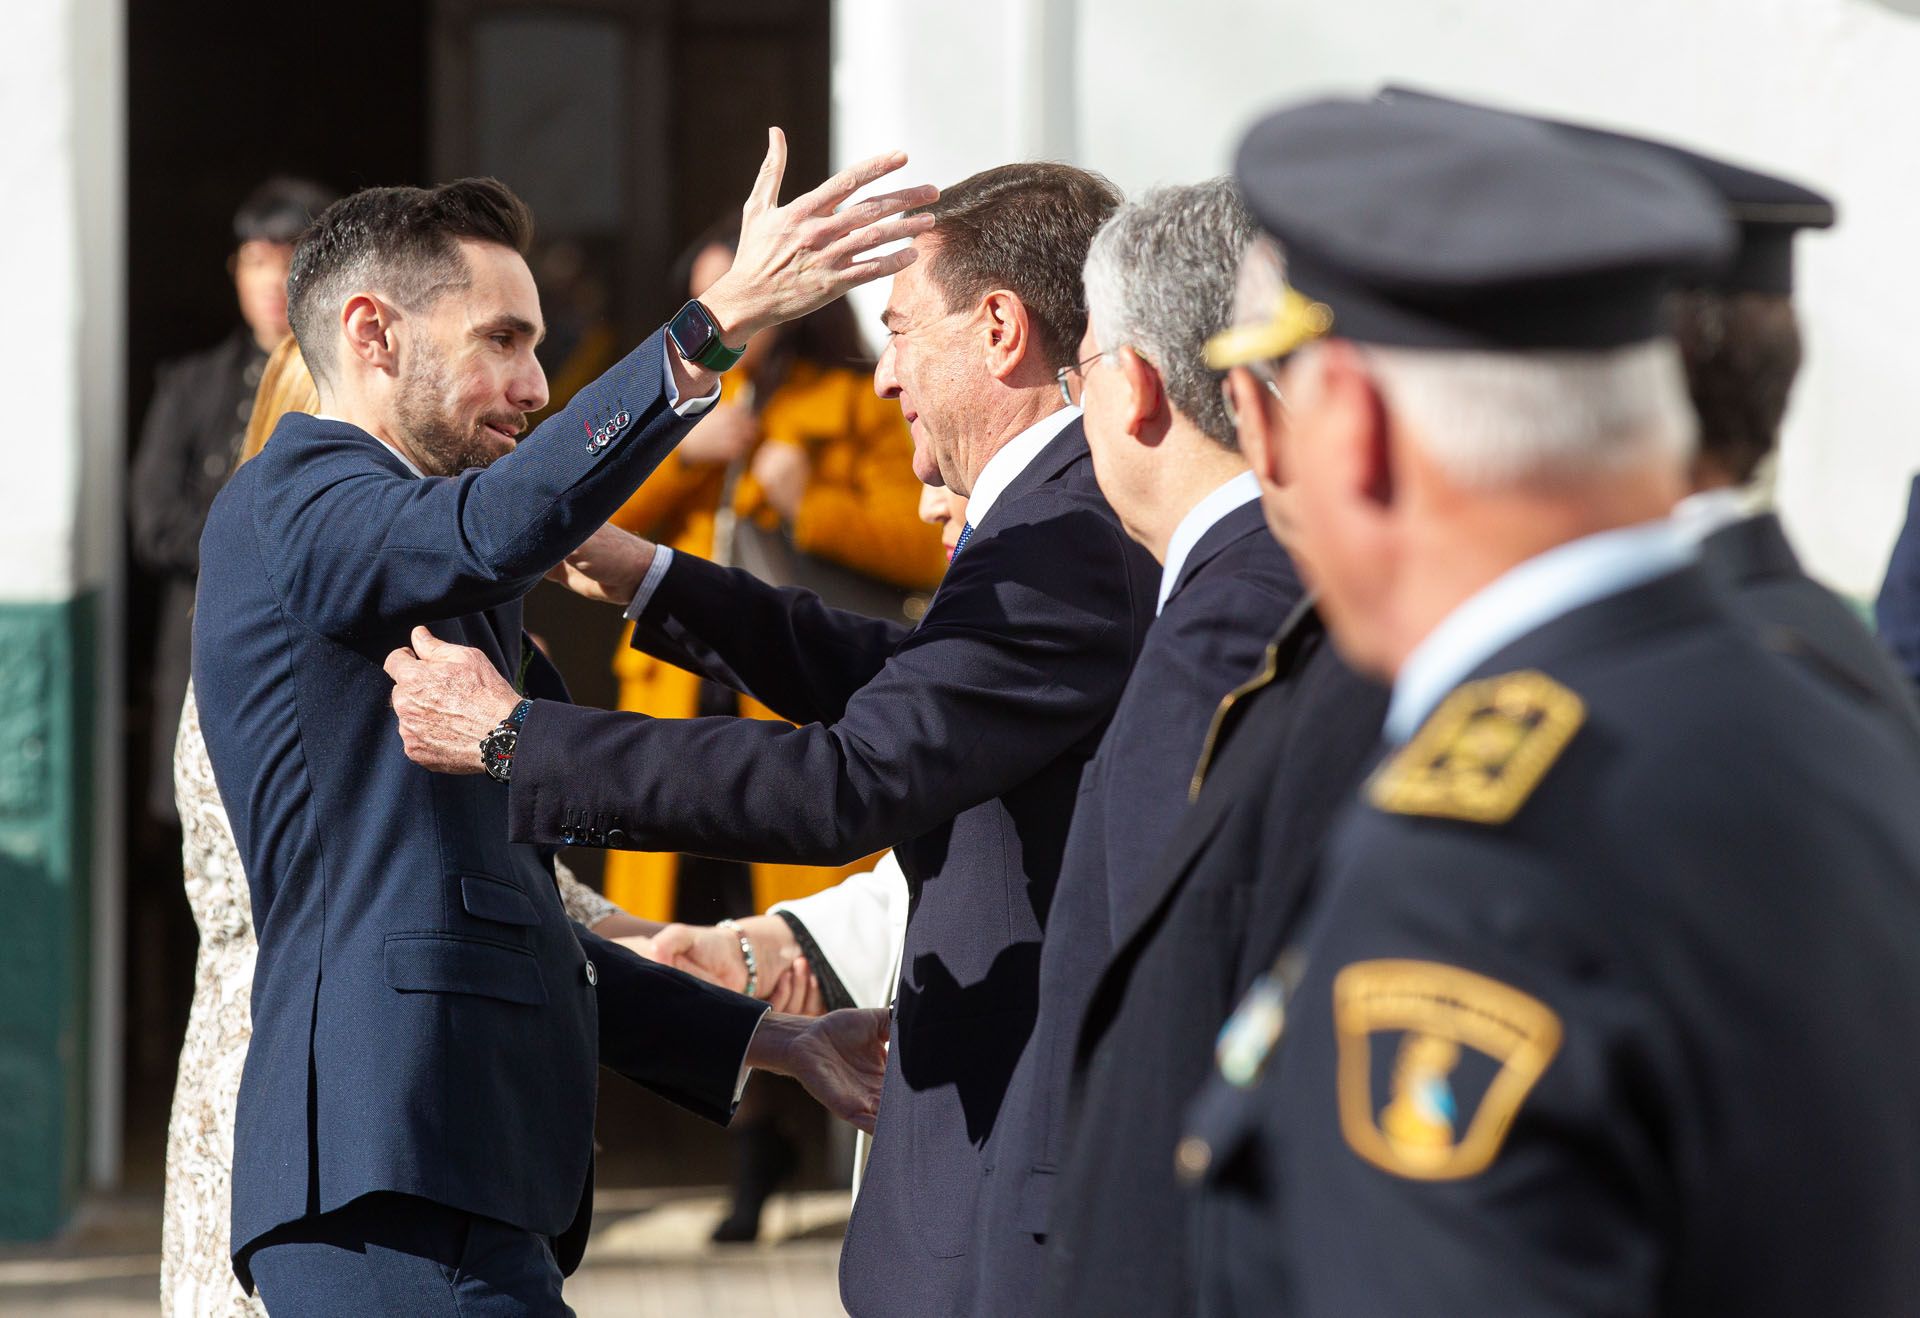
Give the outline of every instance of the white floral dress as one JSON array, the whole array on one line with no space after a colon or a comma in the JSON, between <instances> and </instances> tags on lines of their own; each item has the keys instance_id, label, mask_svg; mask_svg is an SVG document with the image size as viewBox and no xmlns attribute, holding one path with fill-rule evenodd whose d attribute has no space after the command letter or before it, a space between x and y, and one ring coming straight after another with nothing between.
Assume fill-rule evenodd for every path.
<instances>
[{"instance_id":1,"label":"white floral dress","mask_svg":"<svg viewBox=\"0 0 1920 1318\"><path fill-rule=\"evenodd\" d=\"M264 1306L240 1290L229 1260L230 1182L236 1099L250 1035L250 991L256 953L249 892L233 835L217 790L201 731L194 691L190 683L181 716L174 761L176 799L182 828L185 890L200 935L193 1002L180 1059L167 1143L161 1266L162 1313L194 1318L210 1315L265 1315ZM618 909L557 865L561 895L569 917L589 928Z\"/></svg>"}]
</instances>

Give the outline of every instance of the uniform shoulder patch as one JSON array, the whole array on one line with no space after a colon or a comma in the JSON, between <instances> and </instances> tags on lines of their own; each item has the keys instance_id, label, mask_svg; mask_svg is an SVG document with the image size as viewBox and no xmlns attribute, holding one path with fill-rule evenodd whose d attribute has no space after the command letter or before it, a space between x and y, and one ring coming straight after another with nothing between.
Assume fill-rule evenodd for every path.
<instances>
[{"instance_id":1,"label":"uniform shoulder patch","mask_svg":"<svg viewBox=\"0 0 1920 1318\"><path fill-rule=\"evenodd\" d=\"M1491 825L1506 823L1520 809L1585 720L1585 705L1578 695L1541 672L1526 670L1467 683L1453 691L1406 746L1377 772L1367 790L1374 806L1389 813L1449 818Z\"/></svg>"},{"instance_id":2,"label":"uniform shoulder patch","mask_svg":"<svg viewBox=\"0 0 1920 1318\"><path fill-rule=\"evenodd\" d=\"M1348 964L1333 979L1339 1119L1345 1141L1360 1158L1392 1174L1416 1180L1457 1180L1476 1175L1492 1163L1526 1097L1555 1056L1563 1034L1559 1016L1542 1002L1505 984L1453 966L1414 960L1375 960Z\"/></svg>"}]
</instances>

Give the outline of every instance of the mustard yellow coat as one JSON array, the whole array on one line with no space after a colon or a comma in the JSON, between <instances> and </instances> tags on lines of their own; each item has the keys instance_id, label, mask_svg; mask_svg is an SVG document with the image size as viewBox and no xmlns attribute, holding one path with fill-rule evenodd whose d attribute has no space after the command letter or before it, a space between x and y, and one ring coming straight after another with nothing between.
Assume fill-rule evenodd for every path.
<instances>
[{"instance_id":1,"label":"mustard yellow coat","mask_svg":"<svg viewBox=\"0 0 1920 1318\"><path fill-rule=\"evenodd\" d=\"M810 481L789 531L796 548L905 588L931 590L946 565L937 530L917 519L920 485L911 470L912 441L897 404L874 395L870 374L803 363L793 365L786 380L761 408L762 441L786 441L803 447L810 462ZM689 464L674 455L667 458L613 519L619 526L680 551L709 557L726 470L718 464ZM659 717L693 717L697 711L698 677L629 647L624 636L612 666L620 682L619 708ZM671 920L678 858L673 854L612 851L605 872L605 895L642 919ZM752 865L756 909L819 890L871 865L871 859L838 868L761 864ZM734 515L772 529L781 523L751 475L743 475L735 484ZM741 714L766 718L777 717L755 701L741 697ZM723 397L734 396L742 382L730 376L723 379Z\"/></svg>"}]
</instances>

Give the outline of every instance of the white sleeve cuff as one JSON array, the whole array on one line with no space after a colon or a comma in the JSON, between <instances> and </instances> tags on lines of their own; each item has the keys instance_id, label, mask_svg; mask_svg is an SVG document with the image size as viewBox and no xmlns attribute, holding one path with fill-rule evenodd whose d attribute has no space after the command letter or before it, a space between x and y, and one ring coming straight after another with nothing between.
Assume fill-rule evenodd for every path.
<instances>
[{"instance_id":1,"label":"white sleeve cuff","mask_svg":"<svg viewBox=\"0 0 1920 1318\"><path fill-rule=\"evenodd\" d=\"M754 1068L745 1059L751 1055L753 1041L771 1009L762 1012L747 1040L733 1093L733 1103L737 1106L742 1098L746 1084Z\"/></svg>"},{"instance_id":2,"label":"white sleeve cuff","mask_svg":"<svg viewBox=\"0 0 1920 1318\"><path fill-rule=\"evenodd\" d=\"M707 394L683 402L680 396L670 354L674 351L671 340L663 336L663 367L666 397L671 410L683 417L697 416L703 413L719 399L721 391L718 380Z\"/></svg>"},{"instance_id":3,"label":"white sleeve cuff","mask_svg":"<svg viewBox=\"0 0 1920 1318\"><path fill-rule=\"evenodd\" d=\"M630 620L636 620L650 601L671 564L674 552L671 548L657 544L652 562L623 616Z\"/></svg>"}]
</instances>

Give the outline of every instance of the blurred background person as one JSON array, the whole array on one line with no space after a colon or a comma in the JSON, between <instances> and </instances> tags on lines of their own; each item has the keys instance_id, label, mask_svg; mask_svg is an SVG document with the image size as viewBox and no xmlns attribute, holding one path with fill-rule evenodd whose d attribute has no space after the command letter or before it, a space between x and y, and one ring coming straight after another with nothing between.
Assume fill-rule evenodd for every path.
<instances>
[{"instance_id":1,"label":"blurred background person","mask_svg":"<svg viewBox=\"0 0 1920 1318\"><path fill-rule=\"evenodd\" d=\"M147 812L159 823L175 820L171 768L176 723L187 684L190 637L189 617L198 570L199 539L212 501L236 465L267 357L289 334L285 286L294 240L334 196L318 184L296 178L275 178L257 186L233 215L234 247L227 261L242 322L217 345L163 364L157 371L156 391L141 433L130 485L131 544L137 563L162 582L153 654L151 772Z\"/></svg>"},{"instance_id":2,"label":"blurred background person","mask_svg":"<svg viewBox=\"0 0 1920 1318\"><path fill-rule=\"evenodd\" d=\"M187 896L200 937L192 1005L180 1059L168 1129L161 1248L161 1306L168 1315L260 1315L266 1312L257 1297L245 1294L235 1278L229 1248L232 1161L236 1099L251 1032L249 1004L257 949L249 893L233 834L213 777L190 680L178 715L178 734L173 748L172 779L183 836L182 858ZM257 455L284 414L318 412L318 395L296 342L289 333L266 358L235 467ZM556 861L556 875L568 916L607 938L640 939L658 929L627 914L575 879L563 863Z\"/></svg>"}]
</instances>

